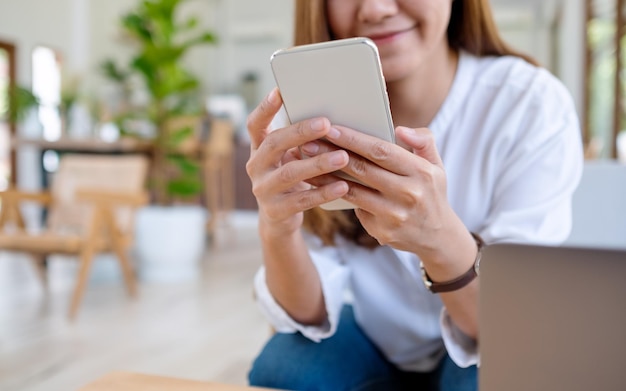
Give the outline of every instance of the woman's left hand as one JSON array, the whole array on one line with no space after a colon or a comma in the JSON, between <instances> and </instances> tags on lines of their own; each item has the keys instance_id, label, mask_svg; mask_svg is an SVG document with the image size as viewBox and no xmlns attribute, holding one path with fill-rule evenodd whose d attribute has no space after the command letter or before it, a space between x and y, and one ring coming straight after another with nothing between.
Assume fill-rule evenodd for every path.
<instances>
[{"instance_id":1,"label":"woman's left hand","mask_svg":"<svg viewBox=\"0 0 626 391\"><path fill-rule=\"evenodd\" d=\"M403 127L396 128L396 135L399 142L407 146L408 150L401 146L387 142L345 127L334 126L339 132L330 132L326 138L333 144L318 143L314 146L305 146L305 151L313 151L317 154L335 148L347 150L350 154L349 165L341 170L359 180L363 185L349 181L350 190L343 198L357 206L356 214L367 232L382 244L419 254L425 251L436 251L444 245L448 224L454 224L457 219L447 200L447 188L445 171L431 132L427 128L414 129ZM333 180L329 178L319 179L326 181Z\"/></svg>"}]
</instances>

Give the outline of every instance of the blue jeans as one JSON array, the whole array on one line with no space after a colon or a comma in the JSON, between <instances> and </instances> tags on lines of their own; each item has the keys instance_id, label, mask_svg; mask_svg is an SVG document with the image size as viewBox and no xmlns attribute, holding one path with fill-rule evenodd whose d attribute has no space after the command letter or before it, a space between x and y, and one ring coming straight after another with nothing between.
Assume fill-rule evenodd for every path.
<instances>
[{"instance_id":1,"label":"blue jeans","mask_svg":"<svg viewBox=\"0 0 626 391\"><path fill-rule=\"evenodd\" d=\"M388 361L364 334L356 323L350 306L344 306L337 332L330 338L318 343L312 342L298 333L292 334L277 333L270 339L254 362L249 375L249 385L301 391L382 391L405 390L428 391L477 391L477 367L460 368L446 355L437 368L431 372L423 373L401 371Z\"/></svg>"}]
</instances>

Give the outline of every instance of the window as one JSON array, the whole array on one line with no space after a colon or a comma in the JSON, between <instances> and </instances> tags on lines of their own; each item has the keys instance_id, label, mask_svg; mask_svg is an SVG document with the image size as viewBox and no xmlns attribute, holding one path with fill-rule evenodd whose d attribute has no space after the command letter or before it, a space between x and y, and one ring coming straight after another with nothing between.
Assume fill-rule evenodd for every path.
<instances>
[{"instance_id":1,"label":"window","mask_svg":"<svg viewBox=\"0 0 626 391\"><path fill-rule=\"evenodd\" d=\"M58 140L62 135L62 125L59 111L59 107L61 96L61 66L59 57L55 51L49 47L39 46L34 49L32 54L33 78L33 93L40 99L39 115L39 119L43 128L43 137L47 140Z\"/></svg>"},{"instance_id":2,"label":"window","mask_svg":"<svg viewBox=\"0 0 626 391\"><path fill-rule=\"evenodd\" d=\"M626 17L625 10L626 0L586 0L586 32L585 103L584 136L589 158L618 158L618 139L622 143L626 142L626 108L624 98L626 90L626 30L624 24Z\"/></svg>"}]
</instances>

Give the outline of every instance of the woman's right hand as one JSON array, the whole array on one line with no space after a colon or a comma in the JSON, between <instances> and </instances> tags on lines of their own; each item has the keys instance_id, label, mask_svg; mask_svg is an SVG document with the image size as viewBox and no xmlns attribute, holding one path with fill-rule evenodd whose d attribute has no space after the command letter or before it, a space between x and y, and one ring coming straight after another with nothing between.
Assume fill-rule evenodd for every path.
<instances>
[{"instance_id":1,"label":"woman's right hand","mask_svg":"<svg viewBox=\"0 0 626 391\"><path fill-rule=\"evenodd\" d=\"M252 191L257 201L259 209L259 222L262 235L277 238L292 234L301 228L303 217L303 211L342 197L349 191L347 182L338 178L330 181L326 180L323 185L316 187L310 185L317 178L346 167L348 163L348 153L343 150L334 150L311 158L301 159L298 147L309 142L325 137L331 129L331 125L327 118L316 118L300 122L272 131L271 122L281 108L282 99L276 87L254 110L248 117L247 126L251 141L251 152L246 169L252 183Z\"/></svg>"}]
</instances>

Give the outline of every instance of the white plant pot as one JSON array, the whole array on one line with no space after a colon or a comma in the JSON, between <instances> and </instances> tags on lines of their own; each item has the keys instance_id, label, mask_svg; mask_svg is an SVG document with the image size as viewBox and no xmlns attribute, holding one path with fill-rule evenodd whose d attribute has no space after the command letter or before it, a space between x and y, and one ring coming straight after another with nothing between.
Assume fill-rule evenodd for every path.
<instances>
[{"instance_id":1,"label":"white plant pot","mask_svg":"<svg viewBox=\"0 0 626 391\"><path fill-rule=\"evenodd\" d=\"M186 281L200 277L200 264L206 248L206 223L207 213L205 209L199 206L147 206L138 211L136 218L135 256L138 263L138 273L141 281L158 282Z\"/></svg>"}]
</instances>

